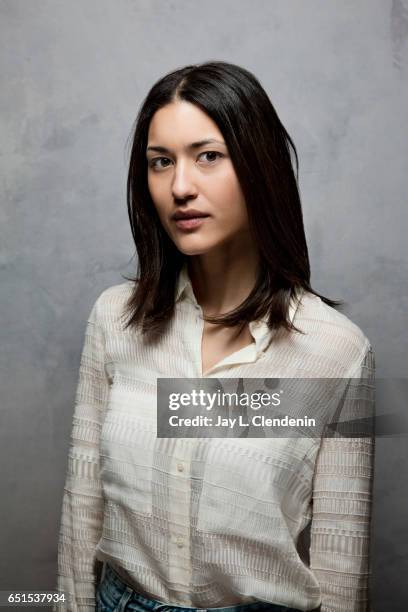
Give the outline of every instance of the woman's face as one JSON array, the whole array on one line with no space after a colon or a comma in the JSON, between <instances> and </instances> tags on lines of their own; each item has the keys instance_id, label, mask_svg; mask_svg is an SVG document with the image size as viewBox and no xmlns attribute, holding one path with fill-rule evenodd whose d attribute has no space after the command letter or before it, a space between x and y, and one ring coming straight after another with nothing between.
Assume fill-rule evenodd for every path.
<instances>
[{"instance_id":1,"label":"woman's face","mask_svg":"<svg viewBox=\"0 0 408 612\"><path fill-rule=\"evenodd\" d=\"M215 122L196 106L184 101L177 101L164 106L155 113L151 121L148 134L147 156L148 164L148 187L163 227L180 251L186 255L197 255L204 254L219 248L227 249L235 244L239 247L244 237L248 236L248 219L245 201L222 135ZM201 219L178 221L174 218L174 214L188 213L193 210L207 216Z\"/></svg>"}]
</instances>

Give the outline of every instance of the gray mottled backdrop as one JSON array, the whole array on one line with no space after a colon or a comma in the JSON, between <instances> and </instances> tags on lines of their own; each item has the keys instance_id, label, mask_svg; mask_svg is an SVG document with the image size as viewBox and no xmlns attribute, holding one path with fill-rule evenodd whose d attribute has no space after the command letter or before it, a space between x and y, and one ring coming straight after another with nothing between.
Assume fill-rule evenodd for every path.
<instances>
[{"instance_id":1,"label":"gray mottled backdrop","mask_svg":"<svg viewBox=\"0 0 408 612\"><path fill-rule=\"evenodd\" d=\"M299 150L300 182L314 287L330 297L346 299L349 307L343 312L361 327L376 349L378 377L407 377L407 208L408 0L260 0L253 2L241 0L0 0L1 121L1 306L0 310L1 426L0 464L2 472L0 589L46 589L54 587L60 510L79 361L87 316L95 299L105 287L122 282L135 268L125 200L126 163L125 144L141 101L155 80L166 72L189 63L220 59L240 64L257 74ZM374 557L376 612L407 608L408 590L402 576L407 573L406 477L407 437L393 437L377 439Z\"/></svg>"}]
</instances>

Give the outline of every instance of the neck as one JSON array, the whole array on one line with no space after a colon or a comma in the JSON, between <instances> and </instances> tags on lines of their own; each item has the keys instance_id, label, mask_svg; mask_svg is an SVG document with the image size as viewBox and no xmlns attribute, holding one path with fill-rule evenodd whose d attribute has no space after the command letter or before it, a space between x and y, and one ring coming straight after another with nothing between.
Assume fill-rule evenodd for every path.
<instances>
[{"instance_id":1,"label":"neck","mask_svg":"<svg viewBox=\"0 0 408 612\"><path fill-rule=\"evenodd\" d=\"M246 248L241 244L239 251L235 253L229 251L221 253L209 253L189 257L188 264L188 271L195 296L205 315L216 316L223 314L239 306L248 296L255 285L259 263L259 256L254 248Z\"/></svg>"}]
</instances>

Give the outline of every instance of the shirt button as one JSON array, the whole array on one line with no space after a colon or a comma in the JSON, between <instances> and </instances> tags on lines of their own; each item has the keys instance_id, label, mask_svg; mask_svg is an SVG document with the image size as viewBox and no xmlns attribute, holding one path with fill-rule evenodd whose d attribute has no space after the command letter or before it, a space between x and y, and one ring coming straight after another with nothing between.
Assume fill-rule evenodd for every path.
<instances>
[{"instance_id":1,"label":"shirt button","mask_svg":"<svg viewBox=\"0 0 408 612\"><path fill-rule=\"evenodd\" d=\"M178 463L177 465L177 469L179 472L183 472L184 470L184 465L182 463Z\"/></svg>"},{"instance_id":2,"label":"shirt button","mask_svg":"<svg viewBox=\"0 0 408 612\"><path fill-rule=\"evenodd\" d=\"M184 544L183 539L181 536L178 536L176 539L177 546L180 548L182 548Z\"/></svg>"}]
</instances>

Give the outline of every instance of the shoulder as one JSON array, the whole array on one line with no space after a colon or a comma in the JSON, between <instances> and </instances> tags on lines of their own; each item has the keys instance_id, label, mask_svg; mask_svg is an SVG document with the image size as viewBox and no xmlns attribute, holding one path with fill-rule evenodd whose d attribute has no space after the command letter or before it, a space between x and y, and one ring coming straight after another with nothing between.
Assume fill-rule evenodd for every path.
<instances>
[{"instance_id":1,"label":"shoulder","mask_svg":"<svg viewBox=\"0 0 408 612\"><path fill-rule=\"evenodd\" d=\"M126 282L114 285L107 288L102 291L94 302L92 307L91 314L96 322L103 328L107 329L113 325L120 325L120 320L124 313L124 309L127 301L131 296L134 285L130 280Z\"/></svg>"},{"instance_id":2,"label":"shoulder","mask_svg":"<svg viewBox=\"0 0 408 612\"><path fill-rule=\"evenodd\" d=\"M344 374L351 371L359 366L367 355L372 349L370 341L361 328L346 315L330 306L317 296L305 291L301 297L294 321L295 326L303 332L304 336L296 333L297 341L301 337L300 343L308 353L313 353L327 359L333 368Z\"/></svg>"}]
</instances>

